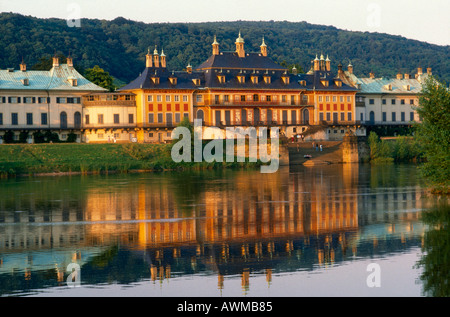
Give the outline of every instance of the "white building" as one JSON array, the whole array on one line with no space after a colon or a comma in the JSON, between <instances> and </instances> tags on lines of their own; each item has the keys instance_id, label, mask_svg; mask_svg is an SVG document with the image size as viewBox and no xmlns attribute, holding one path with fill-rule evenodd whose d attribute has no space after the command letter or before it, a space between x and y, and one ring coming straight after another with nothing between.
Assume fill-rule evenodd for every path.
<instances>
[{"instance_id":1,"label":"white building","mask_svg":"<svg viewBox=\"0 0 450 317\"><path fill-rule=\"evenodd\" d=\"M74 133L78 142L81 142L82 112L82 96L87 93L107 91L105 89L94 84L77 72L73 66L72 58L67 58L67 64L60 64L58 57L53 57L53 67L48 71L27 70L26 65L22 62L19 70L10 69L0 70L0 144L4 141L7 134L15 140L19 140L21 133L26 135L29 143L33 143L33 133L38 132L44 133L48 131L58 134L59 138L64 141L70 133Z\"/></svg>"}]
</instances>

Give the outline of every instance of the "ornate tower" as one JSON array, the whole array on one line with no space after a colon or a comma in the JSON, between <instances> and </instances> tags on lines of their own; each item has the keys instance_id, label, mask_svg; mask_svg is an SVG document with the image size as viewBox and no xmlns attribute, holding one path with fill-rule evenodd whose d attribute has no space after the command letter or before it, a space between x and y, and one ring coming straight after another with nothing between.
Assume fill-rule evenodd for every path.
<instances>
[{"instance_id":1,"label":"ornate tower","mask_svg":"<svg viewBox=\"0 0 450 317\"><path fill-rule=\"evenodd\" d=\"M148 48L148 53L146 55L146 67L149 68L147 67L152 67L153 65L153 61L152 56L150 52L150 48Z\"/></svg>"},{"instance_id":2,"label":"ornate tower","mask_svg":"<svg viewBox=\"0 0 450 317\"><path fill-rule=\"evenodd\" d=\"M219 55L219 44L216 39L216 36L214 36L214 42L212 44L213 52L212 50L213 55Z\"/></svg>"},{"instance_id":3,"label":"ornate tower","mask_svg":"<svg viewBox=\"0 0 450 317\"><path fill-rule=\"evenodd\" d=\"M267 55L267 45L265 44L264 37L262 39L262 43L260 47L261 49L261 54L266 57Z\"/></svg>"},{"instance_id":4,"label":"ornate tower","mask_svg":"<svg viewBox=\"0 0 450 317\"><path fill-rule=\"evenodd\" d=\"M242 58L245 57L244 43L244 39L241 37L241 33L239 31L239 35L235 42L236 46L236 51L238 54L238 56Z\"/></svg>"}]
</instances>

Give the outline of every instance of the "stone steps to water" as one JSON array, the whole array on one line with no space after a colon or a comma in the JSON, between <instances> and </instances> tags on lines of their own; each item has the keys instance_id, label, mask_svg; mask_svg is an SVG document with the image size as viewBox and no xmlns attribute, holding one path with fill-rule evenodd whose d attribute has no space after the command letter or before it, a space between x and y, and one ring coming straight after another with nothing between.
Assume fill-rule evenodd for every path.
<instances>
[{"instance_id":1,"label":"stone steps to water","mask_svg":"<svg viewBox=\"0 0 450 317\"><path fill-rule=\"evenodd\" d=\"M313 142L309 142L290 143L288 144L289 154L289 161L291 165L302 165L308 166L328 164L335 163L343 163L341 144L342 146L342 141L323 141L321 142L314 142L314 143L318 145L322 144L322 151L313 148ZM304 157L309 154L311 158Z\"/></svg>"}]
</instances>

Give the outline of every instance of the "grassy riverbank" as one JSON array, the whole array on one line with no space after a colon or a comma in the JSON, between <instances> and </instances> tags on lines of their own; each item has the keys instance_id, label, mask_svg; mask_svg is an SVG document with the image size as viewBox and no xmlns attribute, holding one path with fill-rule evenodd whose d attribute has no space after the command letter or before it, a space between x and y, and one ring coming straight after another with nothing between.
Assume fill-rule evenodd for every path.
<instances>
[{"instance_id":1,"label":"grassy riverbank","mask_svg":"<svg viewBox=\"0 0 450 317\"><path fill-rule=\"evenodd\" d=\"M24 175L74 173L86 174L91 173L124 173L138 171L152 171L184 169L204 169L236 167L256 167L258 163L216 163L200 162L196 163L174 162L171 157L171 146L166 144L85 144L71 143L73 144L4 144L0 146L0 176L5 177L17 175Z\"/></svg>"}]
</instances>

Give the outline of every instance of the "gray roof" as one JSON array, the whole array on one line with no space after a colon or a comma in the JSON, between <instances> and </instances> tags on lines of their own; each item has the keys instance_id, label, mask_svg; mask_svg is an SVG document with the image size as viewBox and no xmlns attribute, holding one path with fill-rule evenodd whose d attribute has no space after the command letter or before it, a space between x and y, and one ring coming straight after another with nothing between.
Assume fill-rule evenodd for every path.
<instances>
[{"instance_id":1,"label":"gray roof","mask_svg":"<svg viewBox=\"0 0 450 317\"><path fill-rule=\"evenodd\" d=\"M75 70L75 68L66 64L61 64L58 66L54 66L50 71L29 70L25 71L17 70L0 70L0 90L58 90L65 91L69 90L74 91L105 91L107 90L96 85L85 78ZM77 80L77 85L73 87L69 81L69 78L73 78ZM28 85L23 84L23 79L28 79Z\"/></svg>"},{"instance_id":2,"label":"gray roof","mask_svg":"<svg viewBox=\"0 0 450 317\"><path fill-rule=\"evenodd\" d=\"M421 83L426 76L426 73L419 78L408 79L386 78L356 78L356 83L358 86L360 93L375 94L417 94L421 92L422 87ZM391 89L388 88L390 84Z\"/></svg>"}]
</instances>

